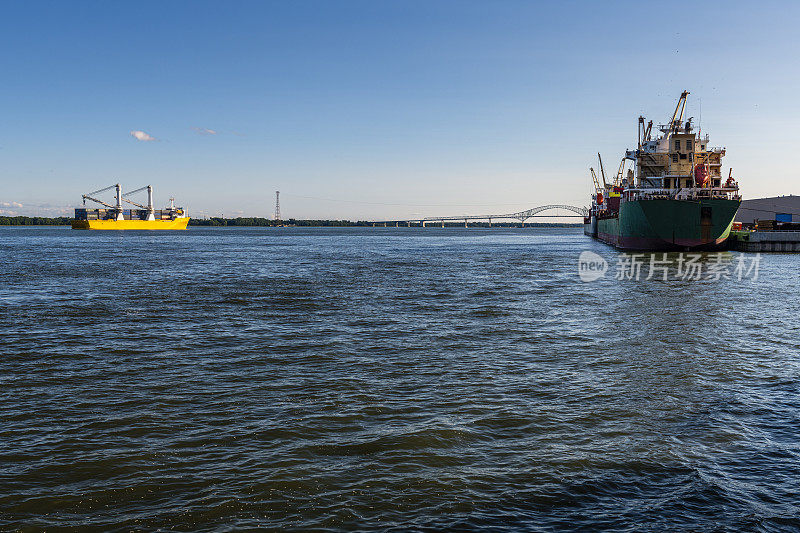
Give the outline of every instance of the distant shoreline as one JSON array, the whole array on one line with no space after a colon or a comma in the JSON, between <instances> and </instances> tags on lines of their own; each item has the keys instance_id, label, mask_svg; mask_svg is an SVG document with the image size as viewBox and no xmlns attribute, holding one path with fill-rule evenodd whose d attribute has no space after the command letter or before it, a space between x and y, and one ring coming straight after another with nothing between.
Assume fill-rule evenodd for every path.
<instances>
[{"instance_id":1,"label":"distant shoreline","mask_svg":"<svg viewBox=\"0 0 800 533\"><path fill-rule=\"evenodd\" d=\"M277 221L270 219L254 217L242 217L232 218L213 217L204 219L193 219L189 220L189 226L206 227L364 227L383 227L383 223L374 223L370 221L330 220L300 220L292 219ZM69 226L74 218L68 217L54 217L0 216L0 226ZM535 222L525 224L525 227L562 227L566 228L579 227L583 224L577 223ZM522 227L520 222L493 222L491 227ZM490 227L488 222L471 222L469 227ZM444 227L464 227L462 222L446 222ZM441 223L428 222L428 227L441 227ZM419 223L410 225L412 227L419 227ZM390 228L395 226L391 224L386 225ZM400 227L408 227L405 225L400 223Z\"/></svg>"},{"instance_id":2,"label":"distant shoreline","mask_svg":"<svg viewBox=\"0 0 800 533\"><path fill-rule=\"evenodd\" d=\"M38 217L16 216L0 216L0 226L59 226L70 225L73 218L69 217Z\"/></svg>"}]
</instances>

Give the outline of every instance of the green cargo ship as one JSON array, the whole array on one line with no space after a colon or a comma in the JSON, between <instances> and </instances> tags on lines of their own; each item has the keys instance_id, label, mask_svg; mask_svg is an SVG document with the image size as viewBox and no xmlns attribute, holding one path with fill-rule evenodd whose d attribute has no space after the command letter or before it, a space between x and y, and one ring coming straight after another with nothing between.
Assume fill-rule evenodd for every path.
<instances>
[{"instance_id":1,"label":"green cargo ship","mask_svg":"<svg viewBox=\"0 0 800 533\"><path fill-rule=\"evenodd\" d=\"M590 168L595 188L589 214L584 220L584 233L623 250L642 250L655 251L715 249L721 247L729 236L734 218L741 202L738 185L729 173L727 180L722 184L721 161L726 149L709 146L709 136L693 132L692 119L683 120L688 91L683 91L669 123L658 127L662 135L652 139L652 121L646 124L644 117L639 117L638 145L636 150L628 150L620 163L616 176L608 181L600 159L600 177ZM625 171L627 161L633 161L633 167Z\"/></svg>"}]
</instances>

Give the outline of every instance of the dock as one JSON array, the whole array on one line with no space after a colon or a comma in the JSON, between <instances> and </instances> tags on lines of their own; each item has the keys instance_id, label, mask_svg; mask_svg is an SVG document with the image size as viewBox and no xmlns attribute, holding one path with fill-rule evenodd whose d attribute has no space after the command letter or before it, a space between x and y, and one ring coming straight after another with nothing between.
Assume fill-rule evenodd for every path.
<instances>
[{"instance_id":1,"label":"dock","mask_svg":"<svg viewBox=\"0 0 800 533\"><path fill-rule=\"evenodd\" d=\"M728 243L729 249L744 252L791 252L800 253L800 231L787 230L765 231L743 231L731 231Z\"/></svg>"}]
</instances>

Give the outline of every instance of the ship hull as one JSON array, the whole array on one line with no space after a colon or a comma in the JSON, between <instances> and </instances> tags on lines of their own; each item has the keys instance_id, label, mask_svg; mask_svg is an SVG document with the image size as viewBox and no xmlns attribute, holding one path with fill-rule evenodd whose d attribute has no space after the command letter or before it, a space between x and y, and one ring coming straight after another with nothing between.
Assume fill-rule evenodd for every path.
<instances>
[{"instance_id":1,"label":"ship hull","mask_svg":"<svg viewBox=\"0 0 800 533\"><path fill-rule=\"evenodd\" d=\"M732 223L741 201L722 198L707 198L698 200L654 199L629 200L621 203L617 216L598 219L597 238L622 250L667 251L714 249L721 248L729 236Z\"/></svg>"},{"instance_id":2,"label":"ship hull","mask_svg":"<svg viewBox=\"0 0 800 533\"><path fill-rule=\"evenodd\" d=\"M598 229L598 224L597 219L593 214L588 217L584 217L584 234L593 237L597 237Z\"/></svg>"},{"instance_id":3,"label":"ship hull","mask_svg":"<svg viewBox=\"0 0 800 533\"><path fill-rule=\"evenodd\" d=\"M72 223L72 229L102 230L186 230L189 220L189 216L168 220L115 220L111 219L101 220L74 220Z\"/></svg>"}]
</instances>

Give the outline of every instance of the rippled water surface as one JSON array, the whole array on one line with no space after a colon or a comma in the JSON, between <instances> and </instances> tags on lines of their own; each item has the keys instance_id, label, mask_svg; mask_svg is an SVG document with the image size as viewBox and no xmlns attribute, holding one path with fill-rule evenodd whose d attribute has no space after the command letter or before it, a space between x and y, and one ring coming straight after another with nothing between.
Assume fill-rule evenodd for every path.
<instances>
[{"instance_id":1,"label":"rippled water surface","mask_svg":"<svg viewBox=\"0 0 800 533\"><path fill-rule=\"evenodd\" d=\"M576 264L579 251L592 250L612 261L616 252L583 236L580 229L331 228L195 229L179 233L83 232L60 228L0 228L0 529L151 530L213 531L257 528L295 530L753 530L782 531L798 527L800 508L800 255L766 254L757 281L617 281L610 275L589 284L579 281Z\"/></svg>"}]
</instances>

